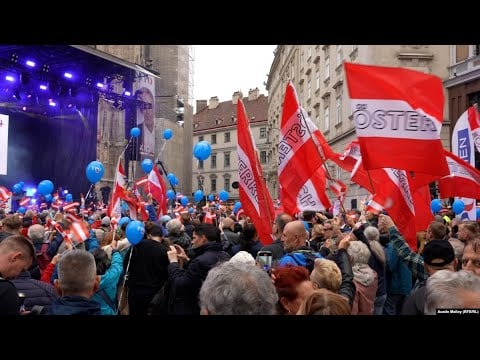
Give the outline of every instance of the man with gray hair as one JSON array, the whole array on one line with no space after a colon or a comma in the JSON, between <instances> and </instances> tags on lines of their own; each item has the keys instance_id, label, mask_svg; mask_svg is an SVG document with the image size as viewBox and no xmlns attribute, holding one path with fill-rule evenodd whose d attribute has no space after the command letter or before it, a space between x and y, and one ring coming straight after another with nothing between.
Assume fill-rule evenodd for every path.
<instances>
[{"instance_id":1,"label":"man with gray hair","mask_svg":"<svg viewBox=\"0 0 480 360\"><path fill-rule=\"evenodd\" d=\"M96 265L94 257L91 253L83 250L71 250L63 253L58 265L58 278L54 283L56 290L61 297L56 300L49 306L44 309L40 314L51 315L101 315L101 309L100 304L91 299L93 295L99 288L100 277L96 273Z\"/></svg>"},{"instance_id":2,"label":"man with gray hair","mask_svg":"<svg viewBox=\"0 0 480 360\"><path fill-rule=\"evenodd\" d=\"M210 270L200 290L200 300L201 310L200 314L205 315L275 315L278 296L271 279L267 273L258 267L247 263L227 261L217 266Z\"/></svg>"},{"instance_id":3,"label":"man with gray hair","mask_svg":"<svg viewBox=\"0 0 480 360\"><path fill-rule=\"evenodd\" d=\"M480 277L469 271L461 271L455 272L448 270L440 270L428 278L426 286L425 299L425 304L424 313L427 315L433 315L437 314L437 310L444 309L480 309ZM451 312L444 312L448 314Z\"/></svg>"}]
</instances>

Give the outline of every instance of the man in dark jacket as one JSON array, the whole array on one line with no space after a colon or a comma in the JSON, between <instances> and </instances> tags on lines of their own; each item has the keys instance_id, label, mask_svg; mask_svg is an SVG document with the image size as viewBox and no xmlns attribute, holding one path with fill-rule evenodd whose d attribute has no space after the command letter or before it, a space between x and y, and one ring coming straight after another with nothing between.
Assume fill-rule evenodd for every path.
<instances>
[{"instance_id":1,"label":"man in dark jacket","mask_svg":"<svg viewBox=\"0 0 480 360\"><path fill-rule=\"evenodd\" d=\"M272 228L272 232L276 240L271 244L264 246L261 251L272 251L272 261L273 265L276 265L280 259L284 256L285 252L282 240L281 241L282 234L286 224L294 220L289 214L282 213L277 215L273 224Z\"/></svg>"},{"instance_id":2,"label":"man in dark jacket","mask_svg":"<svg viewBox=\"0 0 480 360\"><path fill-rule=\"evenodd\" d=\"M219 263L230 258L229 254L223 251L220 236L220 231L214 225L203 223L194 228L192 241L193 257L190 261L184 251L179 247L170 246L170 250L167 253L170 263L168 267L168 271L171 288L171 292L170 296L173 296L173 313L181 315L200 315L199 295L200 289L210 269ZM188 260L184 268L181 268L178 262L179 258Z\"/></svg>"},{"instance_id":3,"label":"man in dark jacket","mask_svg":"<svg viewBox=\"0 0 480 360\"><path fill-rule=\"evenodd\" d=\"M20 302L17 290L13 284L9 279L15 279L22 271L26 271L31 266L35 253L33 245L28 239L20 235L11 235L0 242L0 315L18 315L20 310Z\"/></svg>"},{"instance_id":4,"label":"man in dark jacket","mask_svg":"<svg viewBox=\"0 0 480 360\"><path fill-rule=\"evenodd\" d=\"M63 254L58 264L58 279L55 280L55 287L57 292L61 297L56 300L49 306L44 308L40 313L44 315L101 315L101 309L100 304L91 299L93 295L99 288L100 278L96 273L96 265L94 257L91 253L83 250L70 250Z\"/></svg>"}]
</instances>

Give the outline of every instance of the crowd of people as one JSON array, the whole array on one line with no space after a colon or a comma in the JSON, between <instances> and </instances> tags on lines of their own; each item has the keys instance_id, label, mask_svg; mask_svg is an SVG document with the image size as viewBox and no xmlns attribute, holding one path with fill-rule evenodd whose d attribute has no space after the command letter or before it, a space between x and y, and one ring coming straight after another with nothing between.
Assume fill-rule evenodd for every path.
<instances>
[{"instance_id":1,"label":"crowd of people","mask_svg":"<svg viewBox=\"0 0 480 360\"><path fill-rule=\"evenodd\" d=\"M413 251L388 215L356 211L345 212L335 216L327 212L303 211L297 218L281 212L272 221L272 243L264 246L260 240L255 226L245 214L238 218L228 210L216 214L215 220L207 224L205 214L187 211L144 221L144 238L133 245L125 234L130 218L111 219L102 208L81 218L59 211L55 213L47 211L6 214L0 211L0 315L123 315L138 316L171 315L413 315L445 313L445 309L480 309L480 226L476 222L436 217L424 232L418 234L418 251ZM79 221L88 231L88 236L81 239L73 229ZM272 261L266 266L258 257L270 254Z\"/></svg>"}]
</instances>

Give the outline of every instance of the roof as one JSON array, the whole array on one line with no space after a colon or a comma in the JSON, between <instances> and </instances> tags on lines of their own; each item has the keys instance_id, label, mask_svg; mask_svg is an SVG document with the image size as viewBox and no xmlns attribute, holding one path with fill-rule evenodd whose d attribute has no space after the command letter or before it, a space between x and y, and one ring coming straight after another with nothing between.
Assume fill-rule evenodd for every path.
<instances>
[{"instance_id":1,"label":"roof","mask_svg":"<svg viewBox=\"0 0 480 360\"><path fill-rule=\"evenodd\" d=\"M196 133L209 130L236 126L237 110L237 104L233 104L231 100L229 101L219 102L218 106L214 109L209 109L207 106L195 114L193 119L194 127L193 131ZM248 97L244 97L243 101L247 115L252 125L256 123L268 121L268 97L262 94L255 100L248 100Z\"/></svg>"}]
</instances>

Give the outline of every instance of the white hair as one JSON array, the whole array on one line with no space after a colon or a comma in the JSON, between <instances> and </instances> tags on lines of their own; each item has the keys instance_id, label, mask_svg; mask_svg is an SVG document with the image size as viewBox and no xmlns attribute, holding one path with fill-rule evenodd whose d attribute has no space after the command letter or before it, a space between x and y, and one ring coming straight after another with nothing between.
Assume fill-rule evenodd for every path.
<instances>
[{"instance_id":1,"label":"white hair","mask_svg":"<svg viewBox=\"0 0 480 360\"><path fill-rule=\"evenodd\" d=\"M471 272L462 270L457 272L444 269L436 272L428 278L426 286L424 311L425 315L435 315L437 309L459 309L469 307L464 301L463 296L467 293L475 293L477 298L480 299L480 277Z\"/></svg>"}]
</instances>

